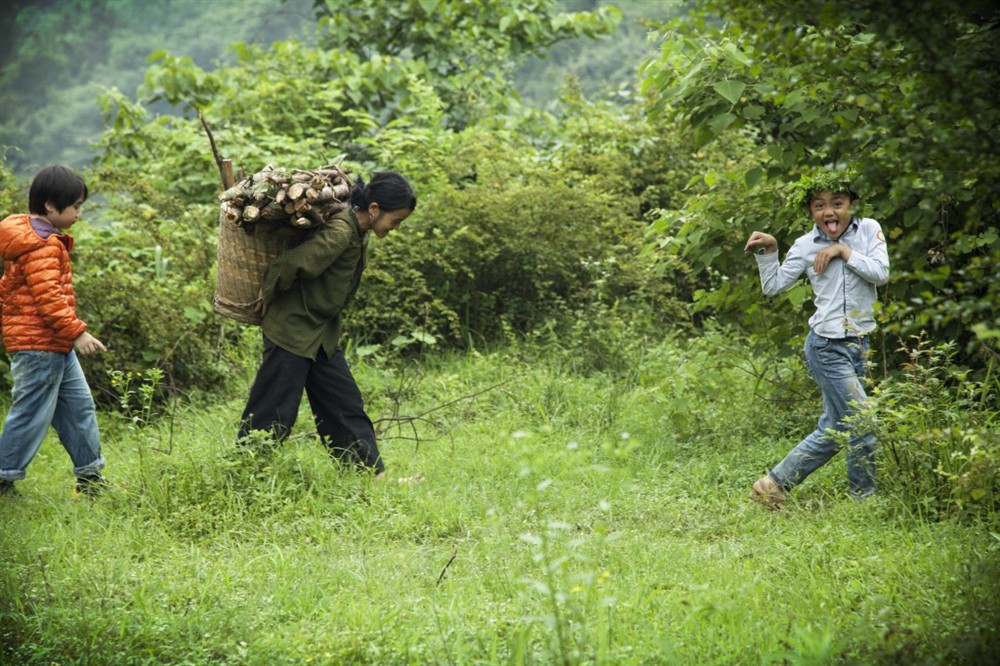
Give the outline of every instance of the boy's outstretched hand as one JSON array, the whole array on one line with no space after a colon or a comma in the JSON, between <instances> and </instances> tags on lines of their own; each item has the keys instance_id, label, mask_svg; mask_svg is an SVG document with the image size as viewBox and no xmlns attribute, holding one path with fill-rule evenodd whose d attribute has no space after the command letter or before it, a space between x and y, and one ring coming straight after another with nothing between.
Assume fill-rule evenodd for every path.
<instances>
[{"instance_id":1,"label":"boy's outstretched hand","mask_svg":"<svg viewBox=\"0 0 1000 666\"><path fill-rule=\"evenodd\" d=\"M745 246L744 250L745 254L751 254L759 251L762 254L770 254L777 251L777 241L772 235L758 231L754 231L750 236Z\"/></svg>"},{"instance_id":2,"label":"boy's outstretched hand","mask_svg":"<svg viewBox=\"0 0 1000 666\"><path fill-rule=\"evenodd\" d=\"M88 332L84 331L74 342L74 349L78 352L85 355L100 351L106 351L105 345L99 340Z\"/></svg>"}]
</instances>

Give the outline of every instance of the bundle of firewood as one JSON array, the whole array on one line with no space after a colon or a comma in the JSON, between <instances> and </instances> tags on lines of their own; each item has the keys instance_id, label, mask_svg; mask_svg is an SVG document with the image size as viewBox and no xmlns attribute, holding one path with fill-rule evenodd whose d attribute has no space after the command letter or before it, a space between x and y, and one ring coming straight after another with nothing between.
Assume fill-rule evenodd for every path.
<instances>
[{"instance_id":1,"label":"bundle of firewood","mask_svg":"<svg viewBox=\"0 0 1000 666\"><path fill-rule=\"evenodd\" d=\"M285 224L302 229L314 227L349 205L351 184L346 170L335 164L311 170L294 169L290 172L283 168L267 165L260 171L240 180L220 195L221 208L220 220L241 227L250 234L259 226L271 228Z\"/></svg>"}]
</instances>

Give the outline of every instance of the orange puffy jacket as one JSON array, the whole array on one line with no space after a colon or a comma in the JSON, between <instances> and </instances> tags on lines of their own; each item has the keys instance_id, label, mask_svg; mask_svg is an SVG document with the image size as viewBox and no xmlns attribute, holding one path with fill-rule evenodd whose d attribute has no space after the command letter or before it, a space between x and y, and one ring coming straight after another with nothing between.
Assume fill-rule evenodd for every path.
<instances>
[{"instance_id":1,"label":"orange puffy jacket","mask_svg":"<svg viewBox=\"0 0 1000 666\"><path fill-rule=\"evenodd\" d=\"M2 311L2 333L3 343L8 353L27 350L40 351L68 352L73 349L73 341L86 330L86 324L77 317L69 253L73 238L41 225L32 225L30 214L11 215L0 223L0 255L3 259L3 274L0 278L0 307Z\"/></svg>"}]
</instances>

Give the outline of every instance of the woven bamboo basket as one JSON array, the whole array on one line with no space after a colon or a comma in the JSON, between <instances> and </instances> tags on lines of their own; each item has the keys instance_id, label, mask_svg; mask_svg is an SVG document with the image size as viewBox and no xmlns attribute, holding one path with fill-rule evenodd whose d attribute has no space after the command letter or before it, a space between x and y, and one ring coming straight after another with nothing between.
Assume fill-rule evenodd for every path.
<instances>
[{"instance_id":1,"label":"woven bamboo basket","mask_svg":"<svg viewBox=\"0 0 1000 666\"><path fill-rule=\"evenodd\" d=\"M257 311L263 278L270 264L288 247L301 237L303 231L284 225L268 230L259 227L251 236L241 227L224 220L220 213L217 258L217 272L216 289L213 299L213 310L224 316L248 324L260 325L261 319Z\"/></svg>"}]
</instances>

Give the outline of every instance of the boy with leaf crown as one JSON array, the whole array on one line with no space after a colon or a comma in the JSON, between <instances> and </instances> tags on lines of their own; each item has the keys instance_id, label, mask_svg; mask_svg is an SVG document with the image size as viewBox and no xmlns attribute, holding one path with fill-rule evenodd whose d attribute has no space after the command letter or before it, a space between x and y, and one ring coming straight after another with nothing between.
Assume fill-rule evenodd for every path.
<instances>
[{"instance_id":1,"label":"boy with leaf crown","mask_svg":"<svg viewBox=\"0 0 1000 666\"><path fill-rule=\"evenodd\" d=\"M878 221L855 216L856 195L843 171L825 170L802 179L794 188L811 216L812 228L793 243L783 262L779 262L777 240L770 234L755 230L746 241L745 252L755 254L764 295L773 296L791 288L805 272L814 292L815 313L809 319L810 330L803 349L806 366L823 394L823 412L816 429L795 446L777 466L753 484L752 498L772 508L779 508L788 491L829 460L839 451L846 434L847 448L847 472L851 495L860 499L875 492L875 433L852 431L852 417L865 408L868 400L862 383L865 373L869 334L877 327L873 312L877 286L888 283L889 263L886 241Z\"/></svg>"}]
</instances>

